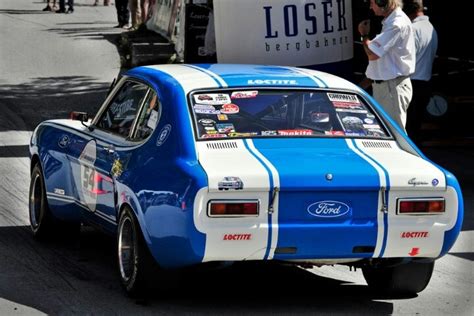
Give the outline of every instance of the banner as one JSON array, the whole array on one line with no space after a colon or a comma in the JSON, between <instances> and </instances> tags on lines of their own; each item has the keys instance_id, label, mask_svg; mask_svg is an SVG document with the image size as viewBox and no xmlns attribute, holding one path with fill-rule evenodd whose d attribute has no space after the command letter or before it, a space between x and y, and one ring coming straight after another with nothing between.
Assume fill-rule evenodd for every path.
<instances>
[{"instance_id":1,"label":"banner","mask_svg":"<svg viewBox=\"0 0 474 316\"><path fill-rule=\"evenodd\" d=\"M236 63L269 64L299 66L308 66L339 62L351 59L353 54L352 5L350 0L320 0L316 1L300 0L214 0L214 13L217 59L219 63Z\"/></svg>"}]
</instances>

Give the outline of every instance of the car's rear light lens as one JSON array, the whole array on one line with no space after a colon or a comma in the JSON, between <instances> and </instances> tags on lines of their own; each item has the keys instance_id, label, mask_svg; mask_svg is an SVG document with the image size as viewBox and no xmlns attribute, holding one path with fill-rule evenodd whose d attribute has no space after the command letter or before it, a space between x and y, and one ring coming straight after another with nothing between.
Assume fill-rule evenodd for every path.
<instances>
[{"instance_id":1,"label":"car's rear light lens","mask_svg":"<svg viewBox=\"0 0 474 316\"><path fill-rule=\"evenodd\" d=\"M398 199L398 208L397 210L398 214L436 214L445 212L445 200L442 198L433 198L429 199Z\"/></svg>"},{"instance_id":2,"label":"car's rear light lens","mask_svg":"<svg viewBox=\"0 0 474 316\"><path fill-rule=\"evenodd\" d=\"M208 215L212 217L221 217L244 216L258 216L259 212L259 203L257 200L247 201L238 200L240 201L215 200L211 200L208 205Z\"/></svg>"}]
</instances>

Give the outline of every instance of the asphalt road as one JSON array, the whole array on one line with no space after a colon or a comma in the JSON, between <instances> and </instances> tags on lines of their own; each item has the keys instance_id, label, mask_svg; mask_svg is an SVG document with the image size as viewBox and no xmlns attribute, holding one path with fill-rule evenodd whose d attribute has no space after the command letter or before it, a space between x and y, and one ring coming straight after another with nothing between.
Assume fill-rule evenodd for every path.
<instances>
[{"instance_id":1,"label":"asphalt road","mask_svg":"<svg viewBox=\"0 0 474 316\"><path fill-rule=\"evenodd\" d=\"M120 287L115 266L114 240L89 227L84 228L78 240L63 240L39 244L29 232L28 211L29 161L27 154L28 139L34 127L42 120L67 116L71 110L95 112L104 98L109 85L120 69L118 53L113 43L120 31L112 28L115 23L115 7L92 7L93 0L77 0L74 15L43 13L44 2L37 0L1 0L0 8L0 315L31 314L291 314L370 314L473 315L474 251L474 185L474 149L456 146L428 147L422 149L431 159L455 173L461 182L465 200L466 214L461 235L452 251L436 262L434 275L428 288L417 296L390 298L370 293L360 271L354 272L343 266L317 268L309 270L287 267L237 267L215 271L196 272L165 293L156 291L148 300L135 301L126 297Z\"/></svg>"}]
</instances>

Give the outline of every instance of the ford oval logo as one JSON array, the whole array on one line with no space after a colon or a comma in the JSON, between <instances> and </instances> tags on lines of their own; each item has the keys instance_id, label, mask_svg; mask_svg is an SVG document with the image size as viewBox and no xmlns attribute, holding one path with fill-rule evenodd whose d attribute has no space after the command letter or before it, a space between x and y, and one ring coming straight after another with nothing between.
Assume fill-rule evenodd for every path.
<instances>
[{"instance_id":1,"label":"ford oval logo","mask_svg":"<svg viewBox=\"0 0 474 316\"><path fill-rule=\"evenodd\" d=\"M318 217L331 218L335 217L339 217L345 215L350 212L350 207L346 204L342 202L334 201L318 201L308 206L307 210L310 215Z\"/></svg>"}]
</instances>

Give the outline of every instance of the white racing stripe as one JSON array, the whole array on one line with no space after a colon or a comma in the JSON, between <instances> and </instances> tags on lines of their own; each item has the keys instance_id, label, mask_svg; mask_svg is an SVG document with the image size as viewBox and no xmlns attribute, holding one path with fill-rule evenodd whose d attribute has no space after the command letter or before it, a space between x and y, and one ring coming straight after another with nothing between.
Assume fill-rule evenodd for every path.
<instances>
[{"instance_id":1,"label":"white racing stripe","mask_svg":"<svg viewBox=\"0 0 474 316\"><path fill-rule=\"evenodd\" d=\"M366 155L375 160L388 173L389 189L386 239L379 255L378 249L379 241L377 245L375 255L386 257L406 257L410 255L422 257L437 257L442 249L445 232L451 229L455 224L457 217L458 200L455 190L450 187L446 188L446 180L443 172L433 164L419 157L406 152L400 149L395 142L390 142L390 146L381 148L365 147L362 140L355 140L357 148ZM422 198L443 197L446 201L446 212L440 215L432 215L420 216L396 214L397 202L399 198ZM416 185L410 184L414 182L420 183Z\"/></svg>"},{"instance_id":2,"label":"white racing stripe","mask_svg":"<svg viewBox=\"0 0 474 316\"><path fill-rule=\"evenodd\" d=\"M270 181L268 172L262 164L245 146L242 139L229 141L197 142L197 149L200 163L208 176L209 188L203 188L197 195L194 206L195 211L194 216L195 225L199 231L206 234L206 246L203 261L224 260L263 259L268 243L268 215L267 210ZM260 204L260 211L258 217L212 218L207 215L207 206L210 199L223 200L234 200L245 199L258 200ZM243 184L243 190L232 189L228 190L218 190L218 183L223 180L223 176L239 177ZM242 239L234 240L225 239L229 236L246 236Z\"/></svg>"},{"instance_id":3,"label":"white racing stripe","mask_svg":"<svg viewBox=\"0 0 474 316\"><path fill-rule=\"evenodd\" d=\"M273 257L277 245L278 239L279 222L278 224L279 197L277 193L273 202L273 213L271 216L271 226L272 226L270 247L267 260L271 260ZM254 145L253 141L250 138L247 142L249 148L253 154L260 158L270 171L271 172L271 176L273 180L273 188L280 188L280 180L279 175L277 170L270 162L270 161L259 152Z\"/></svg>"}]
</instances>

